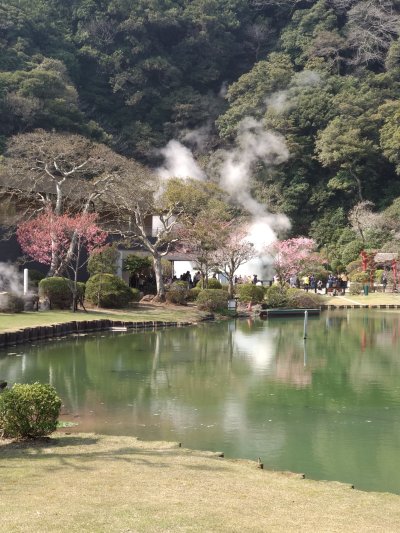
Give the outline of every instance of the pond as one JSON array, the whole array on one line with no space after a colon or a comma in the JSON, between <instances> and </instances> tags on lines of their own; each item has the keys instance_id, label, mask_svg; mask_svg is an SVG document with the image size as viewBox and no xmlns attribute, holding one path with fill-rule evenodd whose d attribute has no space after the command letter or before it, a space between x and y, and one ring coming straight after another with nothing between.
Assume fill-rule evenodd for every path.
<instances>
[{"instance_id":1,"label":"pond","mask_svg":"<svg viewBox=\"0 0 400 533\"><path fill-rule=\"evenodd\" d=\"M227 456L254 459L260 457L266 468L304 472L308 478L335 480L352 483L357 489L400 492L400 468L398 458L400 440L400 313L393 311L349 310L324 312L320 317L309 319L308 340L303 342L303 320L297 318L248 321L229 321L183 328L139 333L123 333L91 335L8 349L0 351L0 377L10 383L39 381L53 383L63 400L62 420L77 422L77 431L138 436L144 439L181 441L185 447L221 451Z\"/></svg>"}]
</instances>

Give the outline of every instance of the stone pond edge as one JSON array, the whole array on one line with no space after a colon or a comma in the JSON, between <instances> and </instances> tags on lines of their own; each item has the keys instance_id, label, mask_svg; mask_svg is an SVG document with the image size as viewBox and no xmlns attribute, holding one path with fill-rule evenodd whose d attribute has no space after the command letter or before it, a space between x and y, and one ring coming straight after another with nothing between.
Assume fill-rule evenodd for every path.
<instances>
[{"instance_id":1,"label":"stone pond edge","mask_svg":"<svg viewBox=\"0 0 400 533\"><path fill-rule=\"evenodd\" d=\"M113 331L146 330L170 327L180 327L194 325L196 322L158 321L122 321L106 319L99 320L77 321L73 321L41 326L28 327L13 331L0 332L0 349L12 346L45 340L89 333L107 331ZM213 316L205 316L202 321L213 320Z\"/></svg>"}]
</instances>

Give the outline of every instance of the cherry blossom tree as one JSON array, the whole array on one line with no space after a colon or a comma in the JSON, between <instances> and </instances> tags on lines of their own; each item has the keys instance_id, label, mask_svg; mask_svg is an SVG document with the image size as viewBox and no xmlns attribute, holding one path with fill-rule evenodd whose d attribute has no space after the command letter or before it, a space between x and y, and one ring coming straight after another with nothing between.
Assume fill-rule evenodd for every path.
<instances>
[{"instance_id":1,"label":"cherry blossom tree","mask_svg":"<svg viewBox=\"0 0 400 533\"><path fill-rule=\"evenodd\" d=\"M276 241L267 247L267 252L273 259L272 265L279 279L279 283L283 286L286 281L292 276L297 274L305 263L313 256L313 251L316 245L315 240L303 237L298 237L281 241Z\"/></svg>"},{"instance_id":2,"label":"cherry blossom tree","mask_svg":"<svg viewBox=\"0 0 400 533\"><path fill-rule=\"evenodd\" d=\"M70 287L73 298L73 310L76 311L78 298L78 287L77 283L79 270L86 264L89 255L103 250L106 243L107 233L96 224L98 214L92 213L82 213L75 215L64 214L58 215L48 209L37 217L21 223L17 230L17 238L23 252L34 260L40 263L51 266L55 257L59 266L55 275L66 274L70 282Z\"/></svg>"},{"instance_id":3,"label":"cherry blossom tree","mask_svg":"<svg viewBox=\"0 0 400 533\"><path fill-rule=\"evenodd\" d=\"M233 297L234 285L233 281L236 273L240 266L246 263L257 255L254 245L248 241L248 232L246 226L239 221L229 226L229 234L226 240L221 242L216 250L213 254L213 262L225 275L228 281L229 287L228 291L230 299Z\"/></svg>"}]
</instances>

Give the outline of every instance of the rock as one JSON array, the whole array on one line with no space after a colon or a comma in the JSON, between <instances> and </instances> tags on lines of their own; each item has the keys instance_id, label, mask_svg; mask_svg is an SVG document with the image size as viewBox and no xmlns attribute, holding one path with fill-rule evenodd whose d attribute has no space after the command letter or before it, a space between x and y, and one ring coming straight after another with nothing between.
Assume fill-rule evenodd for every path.
<instances>
[{"instance_id":1,"label":"rock","mask_svg":"<svg viewBox=\"0 0 400 533\"><path fill-rule=\"evenodd\" d=\"M145 302L149 302L153 301L153 300L155 297L155 295L147 294L149 295L145 295L140 301L141 303Z\"/></svg>"}]
</instances>

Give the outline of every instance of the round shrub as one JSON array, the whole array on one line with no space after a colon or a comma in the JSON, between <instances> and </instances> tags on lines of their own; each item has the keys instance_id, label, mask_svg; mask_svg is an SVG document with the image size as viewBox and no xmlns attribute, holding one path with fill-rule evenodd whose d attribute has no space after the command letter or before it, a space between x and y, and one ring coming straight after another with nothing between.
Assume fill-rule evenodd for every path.
<instances>
[{"instance_id":1,"label":"round shrub","mask_svg":"<svg viewBox=\"0 0 400 533\"><path fill-rule=\"evenodd\" d=\"M167 302L181 305L185 305L188 294L188 286L187 282L183 281L177 281L172 283L169 289L166 293L166 298Z\"/></svg>"},{"instance_id":2,"label":"round shrub","mask_svg":"<svg viewBox=\"0 0 400 533\"><path fill-rule=\"evenodd\" d=\"M279 308L288 306L288 291L287 287L282 287L279 285L273 285L267 288L265 292L265 302L267 307L272 308Z\"/></svg>"},{"instance_id":3,"label":"round shrub","mask_svg":"<svg viewBox=\"0 0 400 533\"><path fill-rule=\"evenodd\" d=\"M292 308L303 309L310 309L319 308L321 304L321 297L315 293L307 292L297 289L289 289L287 293L288 303L288 307Z\"/></svg>"},{"instance_id":4,"label":"round shrub","mask_svg":"<svg viewBox=\"0 0 400 533\"><path fill-rule=\"evenodd\" d=\"M4 293L0 295L0 312L9 313L19 313L24 311L24 298L14 293Z\"/></svg>"},{"instance_id":5,"label":"round shrub","mask_svg":"<svg viewBox=\"0 0 400 533\"><path fill-rule=\"evenodd\" d=\"M360 284L368 283L370 278L370 274L366 271L358 270L353 270L348 276L350 281L353 282L362 283Z\"/></svg>"},{"instance_id":6,"label":"round shrub","mask_svg":"<svg viewBox=\"0 0 400 533\"><path fill-rule=\"evenodd\" d=\"M214 278L209 278L208 281L208 289L221 289L222 287L222 285L218 279ZM201 280L197 283L196 288L202 289L203 287L203 281Z\"/></svg>"},{"instance_id":7,"label":"round shrub","mask_svg":"<svg viewBox=\"0 0 400 533\"><path fill-rule=\"evenodd\" d=\"M218 279L214 278L210 278L209 280L208 278L208 289L222 289L222 285L220 281Z\"/></svg>"},{"instance_id":8,"label":"round shrub","mask_svg":"<svg viewBox=\"0 0 400 533\"><path fill-rule=\"evenodd\" d=\"M91 254L88 262L87 269L91 277L97 274L111 273L109 274L116 274L117 268L117 262L119 255L118 250L114 244L113 246L106 247L103 251Z\"/></svg>"},{"instance_id":9,"label":"round shrub","mask_svg":"<svg viewBox=\"0 0 400 533\"><path fill-rule=\"evenodd\" d=\"M220 309L226 309L227 307L228 297L227 292L222 289L203 289L199 294L196 300L199 309L209 311L216 311Z\"/></svg>"},{"instance_id":10,"label":"round shrub","mask_svg":"<svg viewBox=\"0 0 400 533\"><path fill-rule=\"evenodd\" d=\"M111 308L122 308L127 306L134 298L133 292L123 280L117 276L112 274L97 274L91 277L90 277L86 284L85 299L98 307Z\"/></svg>"},{"instance_id":11,"label":"round shrub","mask_svg":"<svg viewBox=\"0 0 400 533\"><path fill-rule=\"evenodd\" d=\"M240 284L236 286L236 291L239 296L239 300L242 302L246 302L259 303L263 301L264 297L264 290L262 286L258 286L253 284Z\"/></svg>"},{"instance_id":12,"label":"round shrub","mask_svg":"<svg viewBox=\"0 0 400 533\"><path fill-rule=\"evenodd\" d=\"M66 278L60 277L51 277L42 279L39 283L39 295L48 299L50 304L50 309L67 309L71 307L72 303L72 293L70 289L69 282Z\"/></svg>"},{"instance_id":13,"label":"round shrub","mask_svg":"<svg viewBox=\"0 0 400 533\"><path fill-rule=\"evenodd\" d=\"M61 400L58 396L55 389L50 384L41 384L37 382L32 384L16 384L9 390L7 390L0 394L0 427L5 437L20 438L32 438L45 436L56 430L59 415L61 406Z\"/></svg>"},{"instance_id":14,"label":"round shrub","mask_svg":"<svg viewBox=\"0 0 400 533\"><path fill-rule=\"evenodd\" d=\"M198 287L194 287L188 291L187 300L190 301L195 301L200 293L202 289Z\"/></svg>"},{"instance_id":15,"label":"round shrub","mask_svg":"<svg viewBox=\"0 0 400 533\"><path fill-rule=\"evenodd\" d=\"M351 282L350 284L349 291L350 295L356 295L360 294L363 290L363 285L365 284L358 282Z\"/></svg>"}]
</instances>

